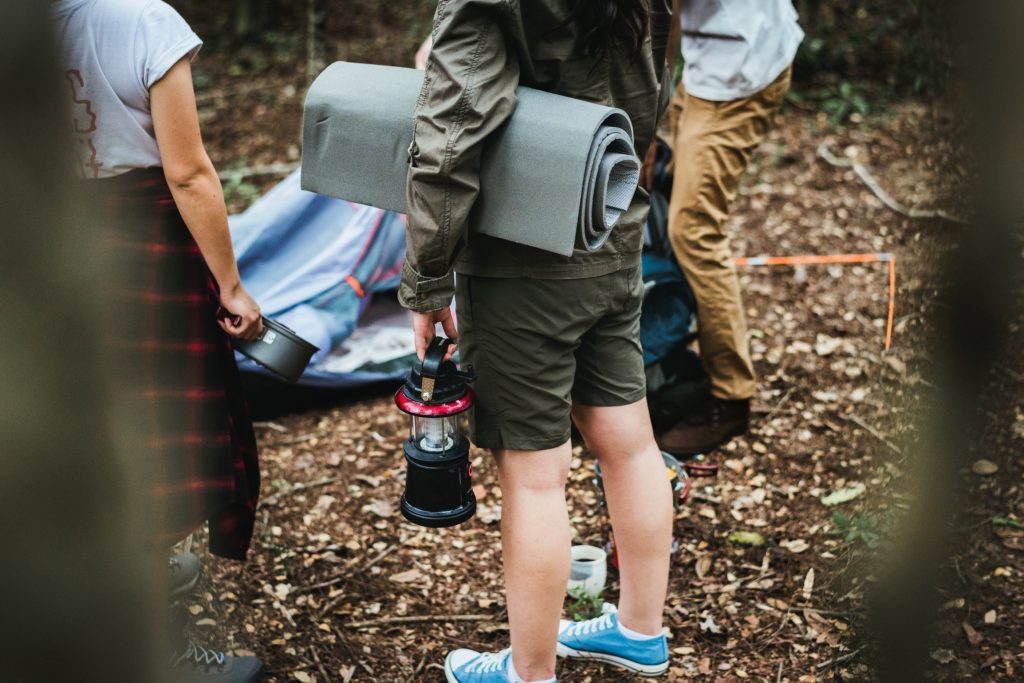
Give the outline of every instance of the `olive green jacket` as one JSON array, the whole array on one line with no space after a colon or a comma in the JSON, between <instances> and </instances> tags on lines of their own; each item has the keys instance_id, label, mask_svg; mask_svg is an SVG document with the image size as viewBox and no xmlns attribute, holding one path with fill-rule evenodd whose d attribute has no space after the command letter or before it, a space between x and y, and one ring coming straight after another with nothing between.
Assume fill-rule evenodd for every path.
<instances>
[{"instance_id":1,"label":"olive green jacket","mask_svg":"<svg viewBox=\"0 0 1024 683\"><path fill-rule=\"evenodd\" d=\"M597 276L639 264L643 229L648 207L648 194L640 188L604 246L595 252L577 250L568 257L468 231L469 214L480 190L479 171L483 141L509 118L516 105L516 87L522 85L626 110L633 122L636 152L642 157L653 137L659 114L664 110L670 90L664 59L671 18L671 0L652 0L649 37L637 57L612 48L602 59L583 54L579 29L571 18L569 0L440 0L435 16L432 49L415 114L414 138L409 150L407 255L398 296L406 308L423 312L448 307L454 294L452 271L473 275L567 279Z\"/></svg>"}]
</instances>

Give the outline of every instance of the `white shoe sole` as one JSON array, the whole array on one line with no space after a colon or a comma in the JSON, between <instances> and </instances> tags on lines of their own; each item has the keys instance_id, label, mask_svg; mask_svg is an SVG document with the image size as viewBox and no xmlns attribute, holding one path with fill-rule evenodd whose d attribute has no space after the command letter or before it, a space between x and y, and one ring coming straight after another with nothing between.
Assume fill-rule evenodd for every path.
<instances>
[{"instance_id":1,"label":"white shoe sole","mask_svg":"<svg viewBox=\"0 0 1024 683\"><path fill-rule=\"evenodd\" d=\"M446 657L445 661L444 668L446 679L448 683L460 683L456 677L452 669L450 662L451 652Z\"/></svg>"},{"instance_id":2,"label":"white shoe sole","mask_svg":"<svg viewBox=\"0 0 1024 683\"><path fill-rule=\"evenodd\" d=\"M646 665L630 660L605 653L589 651L576 650L558 642L556 648L557 656L603 662L637 673L644 677L659 677L668 671L668 661L652 665ZM459 683L450 679L450 683Z\"/></svg>"}]
</instances>

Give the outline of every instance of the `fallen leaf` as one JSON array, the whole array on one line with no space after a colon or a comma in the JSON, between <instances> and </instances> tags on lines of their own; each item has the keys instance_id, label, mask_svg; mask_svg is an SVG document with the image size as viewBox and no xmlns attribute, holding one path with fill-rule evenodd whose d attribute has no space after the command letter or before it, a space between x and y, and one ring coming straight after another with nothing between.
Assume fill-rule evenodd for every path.
<instances>
[{"instance_id":1,"label":"fallen leaf","mask_svg":"<svg viewBox=\"0 0 1024 683\"><path fill-rule=\"evenodd\" d=\"M832 391L824 391L818 390L811 393L816 400L826 403L831 403L839 401L839 394Z\"/></svg>"},{"instance_id":2,"label":"fallen leaf","mask_svg":"<svg viewBox=\"0 0 1024 683\"><path fill-rule=\"evenodd\" d=\"M962 628L968 640L973 647L979 645L983 638L968 622L962 622Z\"/></svg>"},{"instance_id":3,"label":"fallen leaf","mask_svg":"<svg viewBox=\"0 0 1024 683\"><path fill-rule=\"evenodd\" d=\"M695 562L695 573L699 579L703 579L711 568L712 560L710 556L705 555L698 558Z\"/></svg>"},{"instance_id":4,"label":"fallen leaf","mask_svg":"<svg viewBox=\"0 0 1024 683\"><path fill-rule=\"evenodd\" d=\"M354 478L358 481L360 481L374 488L376 488L380 486L382 479L378 476L373 476L362 474L357 474Z\"/></svg>"},{"instance_id":5,"label":"fallen leaf","mask_svg":"<svg viewBox=\"0 0 1024 683\"><path fill-rule=\"evenodd\" d=\"M742 544L757 547L765 545L765 538L759 532L735 530L728 535L728 540Z\"/></svg>"},{"instance_id":6,"label":"fallen leaf","mask_svg":"<svg viewBox=\"0 0 1024 683\"><path fill-rule=\"evenodd\" d=\"M812 596L815 579L814 567L808 569L803 582L802 591L802 595L805 601L810 601Z\"/></svg>"},{"instance_id":7,"label":"fallen leaf","mask_svg":"<svg viewBox=\"0 0 1024 683\"><path fill-rule=\"evenodd\" d=\"M882 359L887 365L900 375L906 374L907 366L902 360L894 356L886 356Z\"/></svg>"},{"instance_id":8,"label":"fallen leaf","mask_svg":"<svg viewBox=\"0 0 1024 683\"><path fill-rule=\"evenodd\" d=\"M312 679L306 672L298 671L293 673L293 678L301 683L312 683Z\"/></svg>"},{"instance_id":9,"label":"fallen leaf","mask_svg":"<svg viewBox=\"0 0 1024 683\"><path fill-rule=\"evenodd\" d=\"M866 488L862 483L851 487L839 489L821 498L821 503L826 506L833 506L845 503L853 500L860 496L865 492Z\"/></svg>"},{"instance_id":10,"label":"fallen leaf","mask_svg":"<svg viewBox=\"0 0 1024 683\"><path fill-rule=\"evenodd\" d=\"M991 475L997 472L999 468L997 464L986 459L979 459L972 464L972 471L977 474L984 476Z\"/></svg>"},{"instance_id":11,"label":"fallen leaf","mask_svg":"<svg viewBox=\"0 0 1024 683\"><path fill-rule=\"evenodd\" d=\"M988 610L984 615L983 619L984 623L990 625L995 623L997 618L997 614L996 610Z\"/></svg>"},{"instance_id":12,"label":"fallen leaf","mask_svg":"<svg viewBox=\"0 0 1024 683\"><path fill-rule=\"evenodd\" d=\"M701 632L719 635L723 633L722 629L715 621L713 617L710 613L704 612L699 621L699 627Z\"/></svg>"},{"instance_id":13,"label":"fallen leaf","mask_svg":"<svg viewBox=\"0 0 1024 683\"><path fill-rule=\"evenodd\" d=\"M951 662L955 659L955 655L950 649L936 649L930 653L930 657L934 660L940 663L947 664Z\"/></svg>"},{"instance_id":14,"label":"fallen leaf","mask_svg":"<svg viewBox=\"0 0 1024 683\"><path fill-rule=\"evenodd\" d=\"M781 542L780 546L788 550L793 553L798 554L807 550L811 546L805 539L795 539Z\"/></svg>"},{"instance_id":15,"label":"fallen leaf","mask_svg":"<svg viewBox=\"0 0 1024 683\"><path fill-rule=\"evenodd\" d=\"M365 512L370 512L375 515L382 518L387 518L394 515L394 508L390 501L383 499L376 499L361 509Z\"/></svg>"},{"instance_id":16,"label":"fallen leaf","mask_svg":"<svg viewBox=\"0 0 1024 683\"><path fill-rule=\"evenodd\" d=\"M389 580L398 583L409 583L414 582L422 578L423 576L422 572L417 568L413 568L404 572L401 572L390 576Z\"/></svg>"},{"instance_id":17,"label":"fallen leaf","mask_svg":"<svg viewBox=\"0 0 1024 683\"><path fill-rule=\"evenodd\" d=\"M842 344L842 340L837 338L830 337L822 334L817 334L816 341L814 347L815 352L820 356L828 356L835 352Z\"/></svg>"},{"instance_id":18,"label":"fallen leaf","mask_svg":"<svg viewBox=\"0 0 1024 683\"><path fill-rule=\"evenodd\" d=\"M344 666L339 669L339 674L342 678L343 683L350 683L354 675L355 671L355 666Z\"/></svg>"}]
</instances>

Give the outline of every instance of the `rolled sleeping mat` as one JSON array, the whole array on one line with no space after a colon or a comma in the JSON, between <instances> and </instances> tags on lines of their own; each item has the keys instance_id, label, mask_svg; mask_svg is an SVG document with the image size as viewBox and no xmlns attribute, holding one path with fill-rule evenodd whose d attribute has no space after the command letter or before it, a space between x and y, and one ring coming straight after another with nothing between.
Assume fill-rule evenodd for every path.
<instances>
[{"instance_id":1,"label":"rolled sleeping mat","mask_svg":"<svg viewBox=\"0 0 1024 683\"><path fill-rule=\"evenodd\" d=\"M481 158L481 190L470 216L470 230L568 256L576 249L599 250L631 202L639 180L640 164L633 146L633 130L628 115L622 110L519 86L515 111L508 121L485 141ZM423 72L406 68L338 62L328 67L315 81L307 94L304 111L302 189L387 210L405 212L409 149L413 137L414 112L423 80Z\"/></svg>"}]
</instances>

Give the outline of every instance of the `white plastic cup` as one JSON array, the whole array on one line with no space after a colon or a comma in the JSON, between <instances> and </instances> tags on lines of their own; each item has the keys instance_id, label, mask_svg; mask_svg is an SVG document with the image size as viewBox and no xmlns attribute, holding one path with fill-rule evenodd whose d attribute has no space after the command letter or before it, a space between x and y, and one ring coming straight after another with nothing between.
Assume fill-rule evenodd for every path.
<instances>
[{"instance_id":1,"label":"white plastic cup","mask_svg":"<svg viewBox=\"0 0 1024 683\"><path fill-rule=\"evenodd\" d=\"M588 545L578 545L572 547L570 573L567 589L569 595L576 598L585 597L597 597L605 587L607 572L607 555L603 549Z\"/></svg>"}]
</instances>

